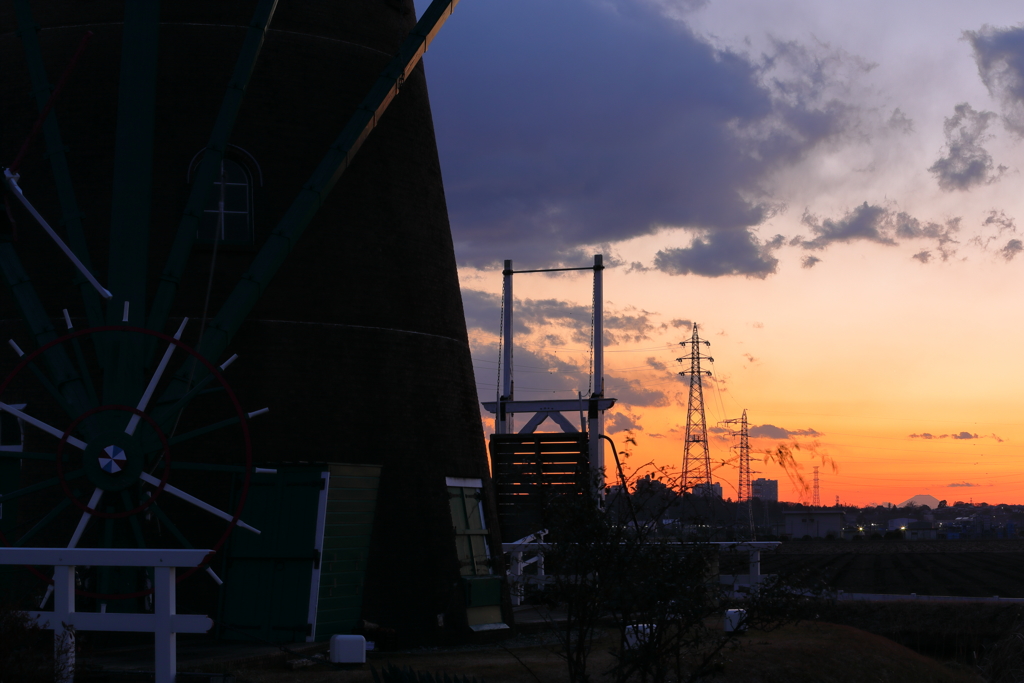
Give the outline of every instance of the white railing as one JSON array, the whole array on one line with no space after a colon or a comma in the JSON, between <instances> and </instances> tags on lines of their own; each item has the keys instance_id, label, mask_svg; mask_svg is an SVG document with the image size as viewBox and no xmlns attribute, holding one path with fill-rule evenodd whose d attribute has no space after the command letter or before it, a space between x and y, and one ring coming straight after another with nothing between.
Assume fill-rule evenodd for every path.
<instances>
[{"instance_id":1,"label":"white railing","mask_svg":"<svg viewBox=\"0 0 1024 683\"><path fill-rule=\"evenodd\" d=\"M764 580L760 570L760 551L765 550L772 550L782 542L773 541L769 542L752 542L718 543L709 544L718 546L722 549L746 550L748 554L748 575L731 575L719 574L720 582L724 584L731 584L734 592L741 586L752 587Z\"/></svg>"},{"instance_id":2,"label":"white railing","mask_svg":"<svg viewBox=\"0 0 1024 683\"><path fill-rule=\"evenodd\" d=\"M522 603L527 583L542 583L546 580L544 561L544 552L547 546L544 542L544 536L549 532L542 530L511 543L502 543L502 553L509 553L511 560L507 572L512 606L518 606ZM536 574L526 574L524 570L531 564L536 564ZM524 559L524 554L531 554L530 558Z\"/></svg>"},{"instance_id":3,"label":"white railing","mask_svg":"<svg viewBox=\"0 0 1024 683\"><path fill-rule=\"evenodd\" d=\"M543 541L548 530L542 530L515 542L502 544L503 553L510 553L510 561L507 573L512 604L516 606L521 605L527 584L548 584L553 578L545 574L544 553L551 545ZM722 550L746 550L748 554L748 574L739 576L720 575L720 579L723 583L734 584L734 591L737 584L755 585L763 579L760 570L760 551L771 550L781 544L777 541L730 542L692 543L673 542L669 545L704 545L715 546ZM536 574L528 574L524 571L530 564L537 564ZM525 560L525 555L532 555Z\"/></svg>"},{"instance_id":4,"label":"white railing","mask_svg":"<svg viewBox=\"0 0 1024 683\"><path fill-rule=\"evenodd\" d=\"M199 566L212 551L205 550L12 548L0 547L0 565L54 566L54 611L32 611L26 612L41 628L54 630L55 670L57 683L72 683L74 676L74 635L76 631L153 632L155 639L155 683L174 683L176 676L176 633L206 633L212 626L212 619L203 615L180 615L176 613L176 568ZM154 567L154 613L138 614L95 612L78 612L75 608L75 566Z\"/></svg>"}]
</instances>

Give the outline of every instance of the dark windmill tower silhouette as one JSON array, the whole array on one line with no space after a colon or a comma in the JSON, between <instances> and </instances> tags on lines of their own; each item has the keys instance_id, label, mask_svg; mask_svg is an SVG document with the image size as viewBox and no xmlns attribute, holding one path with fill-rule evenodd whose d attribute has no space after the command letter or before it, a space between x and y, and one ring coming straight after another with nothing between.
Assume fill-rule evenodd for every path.
<instances>
[{"instance_id":1,"label":"dark windmill tower silhouette","mask_svg":"<svg viewBox=\"0 0 1024 683\"><path fill-rule=\"evenodd\" d=\"M0 57L3 61L0 162L8 168L5 218L0 218L0 274L6 284L0 331L16 352L3 361L0 391L0 499L4 542L25 545L191 546L217 549L206 570L179 588L200 609L236 606L222 621L277 640L322 637L327 626L343 631L364 617L412 638L501 626L499 545L471 361L421 56L458 0L434 0L418 22L411 0L251 0L242 2L14 0L0 7ZM109 608L129 610L146 600L145 576L124 573L80 577ZM30 205L82 264L77 269L29 211ZM298 604L264 620L245 605ZM277 594L297 578L304 587L298 596ZM235 526L263 527L258 537ZM37 119L40 135L26 144Z\"/></svg>"}]
</instances>

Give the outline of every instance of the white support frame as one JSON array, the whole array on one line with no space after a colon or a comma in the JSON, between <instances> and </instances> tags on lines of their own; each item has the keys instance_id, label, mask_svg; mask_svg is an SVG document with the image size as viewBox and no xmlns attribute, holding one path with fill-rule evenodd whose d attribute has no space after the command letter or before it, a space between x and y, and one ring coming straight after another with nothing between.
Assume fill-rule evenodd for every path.
<instances>
[{"instance_id":1,"label":"white support frame","mask_svg":"<svg viewBox=\"0 0 1024 683\"><path fill-rule=\"evenodd\" d=\"M314 543L314 550L318 558L312 569L310 589L310 597L308 609L307 622L310 626L310 631L306 638L306 642L314 642L316 633L318 604L322 563L323 559L323 542L325 531L329 489L330 485L330 470L324 470L321 474L323 485L319 498Z\"/></svg>"},{"instance_id":2,"label":"white support frame","mask_svg":"<svg viewBox=\"0 0 1024 683\"><path fill-rule=\"evenodd\" d=\"M541 414L542 408L536 404L549 403L544 401L515 401L514 396L514 385L512 372L513 322L513 275L517 273L529 273L586 270L592 270L594 279L593 378L594 386L592 394L584 403L582 398L564 410L574 411L579 410L583 422L589 435L589 459L591 470L595 472L604 470L604 412L615 402L608 403L604 396L603 301L603 255L595 255L593 267L543 269L514 271L512 260L504 260L503 279L503 339L501 395L496 402L482 404L495 415L495 434L510 434L510 418L516 411L535 413L521 430L519 434L530 434L549 417L561 427L564 433L579 433L577 429L558 411L548 410ZM584 406L586 406L586 421L582 418Z\"/></svg>"},{"instance_id":3,"label":"white support frame","mask_svg":"<svg viewBox=\"0 0 1024 683\"><path fill-rule=\"evenodd\" d=\"M155 683L174 683L177 671L176 633L206 633L212 628L213 621L206 615L180 615L176 613L176 569L180 567L198 567L212 551L203 549L173 550L138 549L48 548L16 548L0 547L0 565L54 566L54 610L25 612L43 628L54 630L55 665L59 683L72 683L74 676L74 632L87 630L137 632L153 632L155 640ZM98 612L77 612L75 608L75 566L154 567L154 614L133 614Z\"/></svg>"},{"instance_id":4,"label":"white support frame","mask_svg":"<svg viewBox=\"0 0 1024 683\"><path fill-rule=\"evenodd\" d=\"M544 553L548 545L544 541L544 536L549 532L545 529L511 543L502 543L503 553L510 554L510 565L506 572L510 589L511 604L515 607L521 605L525 595L525 588L527 583L543 584L548 581L545 570ZM529 564L537 564L536 575L526 575L524 571ZM533 556L524 560L524 553L529 553Z\"/></svg>"}]
</instances>

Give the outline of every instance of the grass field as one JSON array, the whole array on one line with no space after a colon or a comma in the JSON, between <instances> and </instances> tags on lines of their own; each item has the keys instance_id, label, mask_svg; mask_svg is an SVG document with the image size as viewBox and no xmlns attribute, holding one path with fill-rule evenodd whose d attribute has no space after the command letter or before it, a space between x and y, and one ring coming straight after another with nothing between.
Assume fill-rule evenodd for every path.
<instances>
[{"instance_id":1,"label":"grass field","mask_svg":"<svg viewBox=\"0 0 1024 683\"><path fill-rule=\"evenodd\" d=\"M943 664L886 639L855 628L820 622L806 622L769 633L752 632L743 637L737 647L729 652L723 670L712 680L723 683L982 683L982 678L970 667ZM325 663L297 671L288 671L283 663L270 667L234 670L238 683L372 683L370 667L382 667L389 663L418 670L475 676L487 683L558 683L566 680L565 666L551 646L517 639L504 645L481 648L374 654L365 667L342 670ZM603 674L614 664L609 651L616 645L609 636L597 643L591 663L595 683L610 681L611 677Z\"/></svg>"},{"instance_id":2,"label":"grass field","mask_svg":"<svg viewBox=\"0 0 1024 683\"><path fill-rule=\"evenodd\" d=\"M994 596L1024 598L1024 576L1020 569L1024 564L1024 541L948 541L924 542L880 541L788 542L775 551L762 553L761 573L788 575L807 571L823 579L833 588L847 592L910 595L989 597ZM722 573L739 570L744 573L745 557L723 558Z\"/></svg>"}]
</instances>

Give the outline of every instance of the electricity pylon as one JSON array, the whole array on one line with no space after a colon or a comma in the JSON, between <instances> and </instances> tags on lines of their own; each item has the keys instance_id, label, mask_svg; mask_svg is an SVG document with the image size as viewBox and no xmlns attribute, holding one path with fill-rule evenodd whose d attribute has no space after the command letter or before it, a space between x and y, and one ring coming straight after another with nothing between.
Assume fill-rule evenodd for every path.
<instances>
[{"instance_id":1,"label":"electricity pylon","mask_svg":"<svg viewBox=\"0 0 1024 683\"><path fill-rule=\"evenodd\" d=\"M739 424L739 430L732 433L738 437L738 442L734 447L738 450L739 460L739 476L737 492L739 502L748 501L752 498L751 464L747 415L746 409L744 409L742 417L724 420L722 424Z\"/></svg>"},{"instance_id":2,"label":"electricity pylon","mask_svg":"<svg viewBox=\"0 0 1024 683\"><path fill-rule=\"evenodd\" d=\"M820 507L820 498L819 475L819 467L815 465L814 470L813 493L812 504L815 508Z\"/></svg>"},{"instance_id":3,"label":"electricity pylon","mask_svg":"<svg viewBox=\"0 0 1024 683\"><path fill-rule=\"evenodd\" d=\"M738 450L739 458L739 478L737 492L737 499L739 503L746 503L747 513L747 519L750 528L751 540L755 540L755 530L752 507L752 495L751 464L747 412L745 408L741 417L725 420L723 424L740 424L739 432L734 431L733 435L738 436L738 443L733 447Z\"/></svg>"},{"instance_id":4,"label":"electricity pylon","mask_svg":"<svg viewBox=\"0 0 1024 683\"><path fill-rule=\"evenodd\" d=\"M680 488L682 492L699 490L702 495L709 498L713 496L710 459L702 385L702 375L710 376L712 372L701 370L700 360L714 361L711 356L701 356L699 345L710 346L710 342L699 339L698 325L694 322L691 340L679 342L684 348L690 344L690 369L679 372L680 377L688 375L690 379L683 461ZM680 363L684 361L685 357L676 359Z\"/></svg>"}]
</instances>

